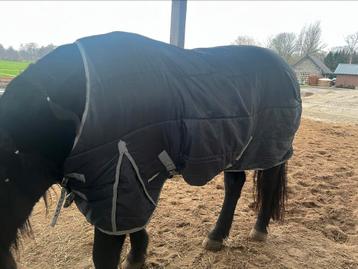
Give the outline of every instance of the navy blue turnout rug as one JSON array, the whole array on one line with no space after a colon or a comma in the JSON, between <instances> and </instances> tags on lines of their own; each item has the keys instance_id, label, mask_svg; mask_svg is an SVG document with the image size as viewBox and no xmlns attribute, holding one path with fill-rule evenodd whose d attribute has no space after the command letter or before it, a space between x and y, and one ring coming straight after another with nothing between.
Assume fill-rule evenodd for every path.
<instances>
[{"instance_id":1,"label":"navy blue turnout rug","mask_svg":"<svg viewBox=\"0 0 358 269\"><path fill-rule=\"evenodd\" d=\"M107 234L131 233L145 227L154 211L162 187L166 179L175 174L180 174L188 184L200 186L205 184L222 171L234 171L268 169L286 161L292 156L292 142L300 123L301 109L300 90L294 73L280 57L268 49L250 46L228 46L187 50L179 48L135 34L119 32L83 38L74 43L81 55L86 77L86 104L73 149L65 164L65 174L68 179L67 185L75 195L75 202L88 221Z\"/></svg>"}]
</instances>

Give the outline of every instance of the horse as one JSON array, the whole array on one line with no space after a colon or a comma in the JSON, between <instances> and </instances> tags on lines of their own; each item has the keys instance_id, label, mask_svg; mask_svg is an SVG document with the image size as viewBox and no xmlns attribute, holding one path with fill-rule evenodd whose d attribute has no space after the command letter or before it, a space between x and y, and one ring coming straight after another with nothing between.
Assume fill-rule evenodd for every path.
<instances>
[{"instance_id":1,"label":"horse","mask_svg":"<svg viewBox=\"0 0 358 269\"><path fill-rule=\"evenodd\" d=\"M301 112L301 102L298 85L295 76L286 63L273 53L266 49L248 46L227 46L210 49L190 50L181 49L137 35L116 32L110 34L97 36L93 39L88 38L89 42L96 41L86 47L102 48L98 62L93 59L86 58L85 50L83 46L86 42L62 45L29 67L9 84L0 100L0 215L3 216L0 221L0 269L14 269L18 268L11 252L17 251L21 234L31 233L29 217L35 204L43 197L46 203L47 190L55 184L61 184L68 175L67 162L77 143L82 143L79 134L86 128L83 124L85 114L89 113L88 94L89 82L93 85L97 82L89 80L89 66L103 65L106 70L108 62L119 62L114 58L105 59L104 54L116 39L130 40L129 45L114 49L124 51L122 55L130 55L135 63L133 54L127 52L139 43L142 47L133 51L142 58L152 51L158 53L173 51L178 54L185 56L192 53L194 58L199 54L221 70L226 62L231 62L232 52L243 51L239 56L246 62L255 62L249 69L242 67L244 74L252 74L257 77L256 69L268 62L272 74L279 74L283 77L274 77L271 84L258 79L249 84L246 91L249 95L259 87L269 93L278 89L272 89L272 85L284 90L272 93L286 105L275 110L281 110L289 107L289 112L280 118L280 114L265 112L256 117L263 120L255 130L255 134L262 132L264 124L268 118L281 119L277 126L285 126L285 132L281 132L273 125L263 132L273 136L262 141L265 145L275 142L273 134L279 133L286 143L277 142L276 147L285 147L286 153L278 159L264 158L269 167L260 167L256 164L241 166L250 157L250 153L255 146L255 137L247 136L241 144L239 151L232 154L239 165L233 164L233 157L218 165L210 159L207 165L176 158L169 148L164 155L161 172L156 173L153 180L142 182L137 177L145 178L146 170L140 167L140 155L135 155L130 143L126 144L118 139L119 159L116 172L117 188L126 177L119 172L127 171L132 174L143 193L135 193L134 199L145 199L152 196L147 194L146 188L150 182L159 182L155 189L154 202L158 199L162 184L176 172L183 175L185 180L192 185L203 185L220 172L224 171L225 196L220 214L215 225L203 242L203 247L208 250L216 251L222 248L224 239L228 237L233 219L235 208L246 180L246 170L255 170L257 219L249 235L253 240L266 241L268 233L267 228L271 219L278 220L283 219L286 196L287 176L287 161L292 154L292 141L299 124ZM117 233L105 231L100 217L92 222L94 226L93 261L96 269L113 269L119 266L122 247L127 235L129 235L131 248L122 266L125 269L141 268L145 262L149 237L142 223L134 229L124 229ZM70 186L63 184L64 188L73 189L77 206L86 215L87 201L80 192L76 190L76 186L84 183L75 178ZM112 85L118 76L121 81L126 77L115 67L115 74L107 79L108 85ZM148 86L147 97L154 95L157 83ZM181 72L186 60L175 55L176 62L184 61L175 70ZM128 68L141 68L131 62L129 57L125 62ZM225 133L224 141L230 147L237 145L227 142L231 133ZM204 141L205 135L201 135L190 147ZM166 64L171 68L176 65L169 56ZM244 100L238 107L250 107L249 103ZM181 81L183 77L167 78L166 83L177 79ZM259 100L264 100L269 96L258 93ZM185 151L189 146L180 144L177 148ZM127 102L125 92L117 92ZM151 201L147 201L151 206L146 221L152 213ZM197 75L199 79L203 76L201 67ZM134 80L143 73L135 71ZM130 111L128 117L135 118L135 112ZM265 157L271 156L268 151L261 154ZM244 81L250 81L253 77L247 78L240 77ZM144 100L141 104L145 106L150 101ZM224 71L222 76L231 79ZM117 212L112 208L112 218ZM248 125L244 125L242 132L245 132ZM120 225L112 220L112 226ZM199 101L192 96L194 104ZM157 55L149 61L158 59ZM155 139L161 140L157 133ZM211 106L205 109L211 112ZM182 127L183 119L179 118ZM186 128L186 134L191 131ZM104 130L104 136L109 130Z\"/></svg>"}]
</instances>

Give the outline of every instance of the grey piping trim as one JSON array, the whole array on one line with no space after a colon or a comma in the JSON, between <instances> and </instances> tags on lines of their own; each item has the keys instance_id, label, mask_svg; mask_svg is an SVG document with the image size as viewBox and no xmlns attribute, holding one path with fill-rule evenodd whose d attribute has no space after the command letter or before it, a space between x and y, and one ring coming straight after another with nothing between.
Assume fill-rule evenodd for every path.
<instances>
[{"instance_id":1,"label":"grey piping trim","mask_svg":"<svg viewBox=\"0 0 358 269\"><path fill-rule=\"evenodd\" d=\"M111 216L112 232L108 233L110 232L102 231L108 234L113 234L113 235L117 234L132 233L139 230L143 229L143 227L137 228L132 229L128 231L117 231L116 218L118 191L119 180L121 164L122 164L123 156L125 155L131 163L141 184L144 191L147 197L156 208L156 204L148 192L143 181L138 168L134 160L130 154L129 154L128 150L124 141L120 140L118 143L119 157L118 162L116 167L115 180L113 187L112 207Z\"/></svg>"},{"instance_id":2,"label":"grey piping trim","mask_svg":"<svg viewBox=\"0 0 358 269\"><path fill-rule=\"evenodd\" d=\"M226 170L226 169L223 171L228 172L241 172L249 170L264 170L269 169L273 167L275 167L284 163L288 161L288 159L281 161L278 163L268 168L254 168L241 170L237 169L231 170L232 169Z\"/></svg>"},{"instance_id":3,"label":"grey piping trim","mask_svg":"<svg viewBox=\"0 0 358 269\"><path fill-rule=\"evenodd\" d=\"M126 151L125 154L127 158L128 158L132 165L142 186L145 193L147 197L155 207L156 205L156 204L152 198L149 194L146 188L142 178L139 172L139 170L134 160L131 155L130 155L128 151Z\"/></svg>"},{"instance_id":4,"label":"grey piping trim","mask_svg":"<svg viewBox=\"0 0 358 269\"><path fill-rule=\"evenodd\" d=\"M122 163L124 152L123 145L121 140L118 144L119 156L119 157L116 168L115 178L115 182L113 186L112 208L111 215L112 232L117 232L116 221L116 217L118 189L119 179L121 163Z\"/></svg>"},{"instance_id":5,"label":"grey piping trim","mask_svg":"<svg viewBox=\"0 0 358 269\"><path fill-rule=\"evenodd\" d=\"M153 216L155 211L156 211L157 207L155 207L153 212L144 226L134 228L126 230L120 231L107 231L98 227L95 227L104 233L110 235L120 235L133 233L141 230L146 228L146 227L150 222ZM163 184L161 188L162 188L164 184ZM161 191L160 189L160 191L159 194Z\"/></svg>"},{"instance_id":6,"label":"grey piping trim","mask_svg":"<svg viewBox=\"0 0 358 269\"><path fill-rule=\"evenodd\" d=\"M157 177L160 173L161 172L159 172L155 174L150 178L148 179L148 183L149 183Z\"/></svg>"},{"instance_id":7,"label":"grey piping trim","mask_svg":"<svg viewBox=\"0 0 358 269\"><path fill-rule=\"evenodd\" d=\"M284 160L276 164L269 168L256 168L252 170L263 170L270 169L270 168L278 166L288 161L288 159L287 159L285 160Z\"/></svg>"},{"instance_id":8,"label":"grey piping trim","mask_svg":"<svg viewBox=\"0 0 358 269\"><path fill-rule=\"evenodd\" d=\"M80 41L76 41L75 43L77 46L80 52L82 58L85 71L86 81L86 99L85 108L82 117L80 126L73 145L72 150L74 149L77 144L82 132L85 122L87 118L89 108L90 98L90 89L91 85L90 82L90 78L88 66L88 63L85 50Z\"/></svg>"},{"instance_id":9,"label":"grey piping trim","mask_svg":"<svg viewBox=\"0 0 358 269\"><path fill-rule=\"evenodd\" d=\"M111 231L107 231L97 227L96 228L102 232L109 235L121 235L128 234L140 231L140 230L145 229L149 222L144 226L143 227L139 227L127 230L121 231L114 231L116 232Z\"/></svg>"},{"instance_id":10,"label":"grey piping trim","mask_svg":"<svg viewBox=\"0 0 358 269\"><path fill-rule=\"evenodd\" d=\"M114 231L107 231L98 227L95 227L104 233L110 235L120 235L133 233L141 230L146 228L148 224L149 224L152 218L157 207L155 207L153 212L144 226L134 228L126 230L118 231L112 232ZM161 190L160 191L161 193Z\"/></svg>"},{"instance_id":11,"label":"grey piping trim","mask_svg":"<svg viewBox=\"0 0 358 269\"><path fill-rule=\"evenodd\" d=\"M75 173L69 173L71 174L66 174L65 178L66 177L72 179L74 179L80 181L84 183L86 182L85 176L83 174Z\"/></svg>"},{"instance_id":12,"label":"grey piping trim","mask_svg":"<svg viewBox=\"0 0 358 269\"><path fill-rule=\"evenodd\" d=\"M224 169L224 170L229 168L233 166L232 163L229 163Z\"/></svg>"},{"instance_id":13,"label":"grey piping trim","mask_svg":"<svg viewBox=\"0 0 358 269\"><path fill-rule=\"evenodd\" d=\"M242 156L245 151L249 145L253 138L253 136L250 136L250 137L247 143L244 147L240 154L236 157L236 160L239 160Z\"/></svg>"}]
</instances>

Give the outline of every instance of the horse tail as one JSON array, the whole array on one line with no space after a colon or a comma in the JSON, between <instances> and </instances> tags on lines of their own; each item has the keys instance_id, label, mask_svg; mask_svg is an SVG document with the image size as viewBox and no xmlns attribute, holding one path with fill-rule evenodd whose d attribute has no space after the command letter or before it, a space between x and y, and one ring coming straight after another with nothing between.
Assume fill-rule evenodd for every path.
<instances>
[{"instance_id":1,"label":"horse tail","mask_svg":"<svg viewBox=\"0 0 358 269\"><path fill-rule=\"evenodd\" d=\"M269 216L274 220L283 220L285 211L285 204L287 200L287 164L286 162L279 165L269 169L263 170L255 171L254 176L254 203L256 211L260 211L263 206L263 202L272 204L268 207L269 209Z\"/></svg>"}]
</instances>

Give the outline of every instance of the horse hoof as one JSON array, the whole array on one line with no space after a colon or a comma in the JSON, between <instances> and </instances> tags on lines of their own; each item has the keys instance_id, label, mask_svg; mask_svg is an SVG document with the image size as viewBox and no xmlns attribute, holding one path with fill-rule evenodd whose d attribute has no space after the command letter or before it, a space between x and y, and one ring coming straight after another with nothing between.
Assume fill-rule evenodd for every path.
<instances>
[{"instance_id":1,"label":"horse hoof","mask_svg":"<svg viewBox=\"0 0 358 269\"><path fill-rule=\"evenodd\" d=\"M222 249L223 245L222 241L218 241L210 239L211 238L205 238L203 241L202 245L204 248L205 249L211 251L218 251Z\"/></svg>"},{"instance_id":2,"label":"horse hoof","mask_svg":"<svg viewBox=\"0 0 358 269\"><path fill-rule=\"evenodd\" d=\"M122 264L121 269L141 269L144 264L144 262L136 262L132 263L127 260L129 259L125 259L125 260Z\"/></svg>"},{"instance_id":3,"label":"horse hoof","mask_svg":"<svg viewBox=\"0 0 358 269\"><path fill-rule=\"evenodd\" d=\"M264 242L268 239L267 238L268 234L263 232L258 231L254 228L252 228L251 232L250 230L249 238L255 241Z\"/></svg>"}]
</instances>

